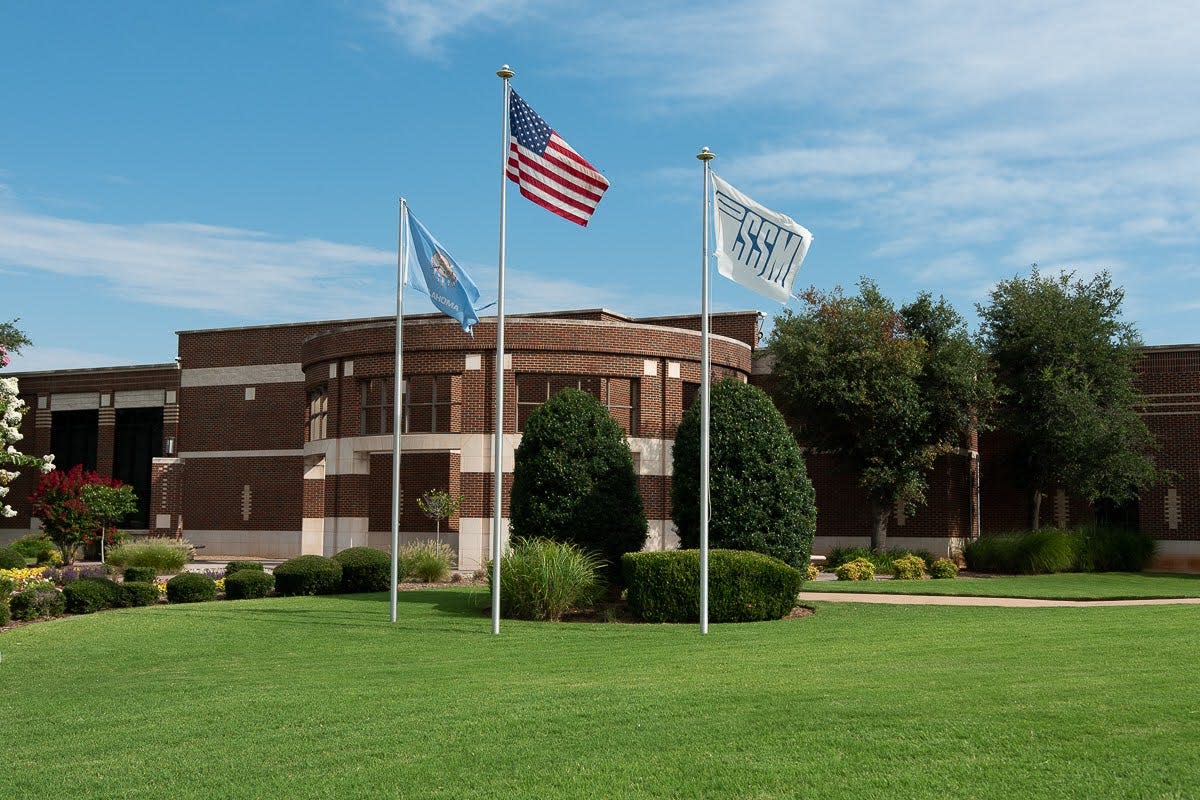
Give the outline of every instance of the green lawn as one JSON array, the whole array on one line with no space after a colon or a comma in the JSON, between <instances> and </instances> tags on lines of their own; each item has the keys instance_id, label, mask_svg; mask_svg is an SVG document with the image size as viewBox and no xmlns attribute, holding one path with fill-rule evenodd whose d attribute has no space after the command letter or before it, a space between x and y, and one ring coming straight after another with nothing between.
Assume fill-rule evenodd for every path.
<instances>
[{"instance_id":1,"label":"green lawn","mask_svg":"<svg viewBox=\"0 0 1200 800\"><path fill-rule=\"evenodd\" d=\"M938 798L1191 798L1200 790L1199 703L1200 607L1182 606L1057 609L948 608L819 603L812 617L768 623L712 626L706 638L694 626L505 623L499 638L467 589L402 593L398 624L389 624L385 595L222 602L108 612L24 627L0 635L0 711L5 722L0 758L0 798L287 798Z\"/></svg>"},{"instance_id":2,"label":"green lawn","mask_svg":"<svg viewBox=\"0 0 1200 800\"><path fill-rule=\"evenodd\" d=\"M804 584L803 591L824 592L852 592L1036 598L1045 599L1101 600L1200 597L1200 576L1180 575L1151 575L1135 573L1065 573L1061 574L1026 576L962 577L951 580L898 581L892 580L860 581L811 581Z\"/></svg>"}]
</instances>

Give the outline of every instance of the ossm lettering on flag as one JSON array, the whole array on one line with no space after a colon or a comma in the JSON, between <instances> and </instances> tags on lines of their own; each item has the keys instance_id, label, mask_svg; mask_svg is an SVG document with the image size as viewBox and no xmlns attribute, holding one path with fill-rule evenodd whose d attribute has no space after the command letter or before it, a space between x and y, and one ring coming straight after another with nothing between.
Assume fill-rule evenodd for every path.
<instances>
[{"instance_id":1,"label":"ossm lettering on flag","mask_svg":"<svg viewBox=\"0 0 1200 800\"><path fill-rule=\"evenodd\" d=\"M712 177L714 186L718 269L725 276L744 286L780 302L787 302L795 278L811 244L812 234L789 217L767 209L732 187L714 173Z\"/></svg>"}]
</instances>

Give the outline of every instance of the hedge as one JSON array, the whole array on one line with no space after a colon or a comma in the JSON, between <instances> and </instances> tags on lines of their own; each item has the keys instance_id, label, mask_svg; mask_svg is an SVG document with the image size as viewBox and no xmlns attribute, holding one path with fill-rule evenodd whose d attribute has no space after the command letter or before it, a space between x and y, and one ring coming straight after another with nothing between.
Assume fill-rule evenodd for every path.
<instances>
[{"instance_id":1,"label":"hedge","mask_svg":"<svg viewBox=\"0 0 1200 800\"><path fill-rule=\"evenodd\" d=\"M341 564L331 558L315 555L303 555L285 561L274 569L276 593L284 596L333 594L339 591L341 586L342 568Z\"/></svg>"},{"instance_id":2,"label":"hedge","mask_svg":"<svg viewBox=\"0 0 1200 800\"><path fill-rule=\"evenodd\" d=\"M793 611L805 574L780 560L751 551L715 549L709 552L708 615L710 622L740 622L779 619ZM628 553L622 559L629 608L645 620L653 622L696 622L700 616L699 578L700 556L698 549Z\"/></svg>"}]
</instances>

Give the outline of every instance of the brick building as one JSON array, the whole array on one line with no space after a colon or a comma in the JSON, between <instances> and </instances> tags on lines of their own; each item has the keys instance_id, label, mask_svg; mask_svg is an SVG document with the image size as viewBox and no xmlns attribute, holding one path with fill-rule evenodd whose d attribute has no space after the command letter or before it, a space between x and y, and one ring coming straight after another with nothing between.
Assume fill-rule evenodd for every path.
<instances>
[{"instance_id":1,"label":"brick building","mask_svg":"<svg viewBox=\"0 0 1200 800\"><path fill-rule=\"evenodd\" d=\"M32 410L23 423L27 453L55 452L60 467L80 463L131 483L144 504L127 528L186 536L209 556L286 557L302 553L332 553L357 544L386 548L390 537L395 324L392 317L189 331L181 331L174 364L14 374ZM510 485L514 451L529 413L561 387L587 390L605 405L627 433L649 521L649 548L672 547L676 542L670 520L671 451L675 427L700 387L698 316L635 318L600 310L510 316L506 320L504 486ZM401 541L431 537L436 523L419 512L415 500L429 488L464 495L461 512L443 524L442 538L458 551L460 568L471 571L488 558L491 542L495 319L484 318L469 335L446 316L422 315L404 319ZM1161 463L1175 471L1175 483L1146 491L1138 503L1120 510L1129 521L1160 539L1162 566L1200 571L1200 516L1196 515L1200 434L1200 346L1147 347L1142 372L1146 417L1162 445ZM1027 503L1005 471L1003 436L988 435L938 460L926 505L910 514L897 507L888 526L893 545L950 553L977 533L1022 527ZM841 544L867 544L868 505L853 476L839 472L828 454L806 454L818 501L818 553ZM754 359L762 315L752 311L712 315L714 376L759 381L767 367ZM36 527L25 501L35 478L27 473L9 496L19 516L0 522L0 544ZM1061 493L1042 505L1048 520L1073 525L1092 519L1094 509Z\"/></svg>"}]
</instances>

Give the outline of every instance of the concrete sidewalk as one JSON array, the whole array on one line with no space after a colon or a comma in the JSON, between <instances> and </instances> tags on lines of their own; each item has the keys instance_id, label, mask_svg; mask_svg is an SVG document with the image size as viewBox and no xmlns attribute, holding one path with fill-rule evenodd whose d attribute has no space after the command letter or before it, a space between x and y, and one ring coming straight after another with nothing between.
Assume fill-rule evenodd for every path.
<instances>
[{"instance_id":1,"label":"concrete sidewalk","mask_svg":"<svg viewBox=\"0 0 1200 800\"><path fill-rule=\"evenodd\" d=\"M933 595L916 595L830 592L801 592L798 599L803 602L825 601L830 602L852 602L903 605L928 605L1025 608L1056 607L1088 608L1092 607L1153 605L1200 604L1200 598L1167 598L1120 600L1057 600L1022 598Z\"/></svg>"}]
</instances>

